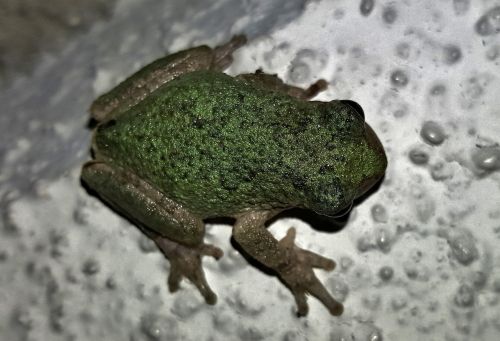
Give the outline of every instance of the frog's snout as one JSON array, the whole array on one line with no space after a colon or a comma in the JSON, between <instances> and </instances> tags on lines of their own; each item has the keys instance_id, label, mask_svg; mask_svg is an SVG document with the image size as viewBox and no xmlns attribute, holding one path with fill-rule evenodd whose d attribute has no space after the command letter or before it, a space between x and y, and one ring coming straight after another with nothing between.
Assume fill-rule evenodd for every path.
<instances>
[{"instance_id":1,"label":"frog's snout","mask_svg":"<svg viewBox=\"0 0 500 341\"><path fill-rule=\"evenodd\" d=\"M378 137L371 127L366 123L365 124L365 134L366 140L368 144L373 150L385 160L385 166L387 163L387 161L385 152L383 146Z\"/></svg>"},{"instance_id":2,"label":"frog's snout","mask_svg":"<svg viewBox=\"0 0 500 341\"><path fill-rule=\"evenodd\" d=\"M372 174L363 180L358 189L357 197L361 196L365 193L372 187L381 179L385 172L387 165L387 158L383 146L378 137L370 126L365 122L365 138L367 143L370 148L377 156L377 165L373 165L372 170Z\"/></svg>"},{"instance_id":3,"label":"frog's snout","mask_svg":"<svg viewBox=\"0 0 500 341\"><path fill-rule=\"evenodd\" d=\"M362 108L357 102L350 100L341 100L340 102L349 107L361 118L364 120L365 118L364 110Z\"/></svg>"}]
</instances>

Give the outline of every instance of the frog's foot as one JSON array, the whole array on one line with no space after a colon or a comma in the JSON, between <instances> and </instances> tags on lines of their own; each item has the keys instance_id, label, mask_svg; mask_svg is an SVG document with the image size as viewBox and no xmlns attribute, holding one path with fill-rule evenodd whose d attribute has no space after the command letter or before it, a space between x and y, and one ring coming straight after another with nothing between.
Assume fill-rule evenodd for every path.
<instances>
[{"instance_id":1,"label":"frog's foot","mask_svg":"<svg viewBox=\"0 0 500 341\"><path fill-rule=\"evenodd\" d=\"M312 84L307 88L303 90L303 92L296 95L294 96L299 98L302 96L306 99L311 99L321 92L327 89L328 85L327 81L323 79L321 79Z\"/></svg>"},{"instance_id":2,"label":"frog's foot","mask_svg":"<svg viewBox=\"0 0 500 341\"><path fill-rule=\"evenodd\" d=\"M308 312L308 308L306 294L311 294L325 305L332 315L337 316L343 314L343 305L335 300L329 293L313 272L313 268L320 268L331 272L335 267L335 262L310 251L302 249L296 246L294 242L296 233L294 228L290 228L284 238L279 241L278 246L285 254L288 261L277 269L279 276L291 290L295 298L298 308L297 316L305 316Z\"/></svg>"},{"instance_id":3,"label":"frog's foot","mask_svg":"<svg viewBox=\"0 0 500 341\"><path fill-rule=\"evenodd\" d=\"M157 245L163 252L169 260L171 265L168 280L169 291L174 292L178 290L180 286L180 282L184 276L197 287L207 303L212 305L216 303L217 299L217 295L212 291L206 280L201 261L201 256L210 256L218 259L222 257L224 251L214 246L203 243L194 247L188 247L160 236L155 236L153 239Z\"/></svg>"},{"instance_id":4,"label":"frog's foot","mask_svg":"<svg viewBox=\"0 0 500 341\"><path fill-rule=\"evenodd\" d=\"M213 68L217 70L223 70L230 66L233 60L232 53L239 48L245 44L247 40L245 35L234 35L230 41L218 47L214 48L214 55Z\"/></svg>"}]
</instances>

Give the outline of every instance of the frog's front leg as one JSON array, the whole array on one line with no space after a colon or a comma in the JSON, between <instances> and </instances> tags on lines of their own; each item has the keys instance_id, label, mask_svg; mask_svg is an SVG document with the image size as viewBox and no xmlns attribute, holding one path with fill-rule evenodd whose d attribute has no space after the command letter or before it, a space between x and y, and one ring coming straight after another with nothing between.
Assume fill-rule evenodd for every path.
<instances>
[{"instance_id":1,"label":"frog's front leg","mask_svg":"<svg viewBox=\"0 0 500 341\"><path fill-rule=\"evenodd\" d=\"M183 74L199 70L222 70L228 67L232 60L232 53L247 42L245 35L238 35L233 37L230 41L213 49L205 45L191 48L175 53L159 59L145 66L107 93L103 94L94 101L90 108L91 117L97 122L101 122L115 116L140 102L159 87L164 84Z\"/></svg>"},{"instance_id":2,"label":"frog's front leg","mask_svg":"<svg viewBox=\"0 0 500 341\"><path fill-rule=\"evenodd\" d=\"M259 69L255 73L238 75L237 77L243 79L256 85L267 89L268 90L280 92L299 99L308 100L314 97L319 93L323 91L327 88L328 84L325 80L321 79L312 84L306 89L286 84L275 74L266 74Z\"/></svg>"},{"instance_id":3,"label":"frog's front leg","mask_svg":"<svg viewBox=\"0 0 500 341\"><path fill-rule=\"evenodd\" d=\"M222 249L203 243L204 229L204 223L200 218L192 214L183 207L131 172L126 171L117 166L112 166L100 161L89 161L82 167L82 180L103 199L115 209L137 224L147 236L154 240L157 245L169 260L171 265L168 283L171 292L178 290L181 279L185 277L193 283L204 297L207 303L215 304L217 297L207 283L201 264L201 256L211 256L218 259L223 255Z\"/></svg>"},{"instance_id":4,"label":"frog's front leg","mask_svg":"<svg viewBox=\"0 0 500 341\"><path fill-rule=\"evenodd\" d=\"M306 294L312 294L325 305L332 315L338 316L342 314L343 306L332 297L314 274L313 268L320 268L330 271L334 269L335 263L331 260L309 251L300 248L295 245L295 228L290 228L284 238L278 242L265 227L265 222L271 218L276 212L270 211L261 211L259 212L251 212L243 214L238 217L233 230L233 235L238 244L252 257L267 267L277 272L279 276L292 292L295 298L298 308L298 316L307 316L308 308L306 300Z\"/></svg>"}]
</instances>

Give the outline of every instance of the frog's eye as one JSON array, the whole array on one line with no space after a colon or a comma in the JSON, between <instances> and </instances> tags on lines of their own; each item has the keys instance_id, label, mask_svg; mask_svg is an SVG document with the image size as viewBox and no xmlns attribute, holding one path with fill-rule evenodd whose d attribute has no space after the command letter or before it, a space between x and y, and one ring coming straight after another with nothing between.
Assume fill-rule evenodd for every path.
<instances>
[{"instance_id":1,"label":"frog's eye","mask_svg":"<svg viewBox=\"0 0 500 341\"><path fill-rule=\"evenodd\" d=\"M332 217L335 218L339 218L344 216L350 213L352 209L353 205L353 201L351 201L348 205L348 206L342 209L338 212L333 215Z\"/></svg>"},{"instance_id":2,"label":"frog's eye","mask_svg":"<svg viewBox=\"0 0 500 341\"><path fill-rule=\"evenodd\" d=\"M365 115L363 110L361 106L356 102L349 100L341 100L340 102L352 108L356 112L358 113L363 120L365 119Z\"/></svg>"}]
</instances>

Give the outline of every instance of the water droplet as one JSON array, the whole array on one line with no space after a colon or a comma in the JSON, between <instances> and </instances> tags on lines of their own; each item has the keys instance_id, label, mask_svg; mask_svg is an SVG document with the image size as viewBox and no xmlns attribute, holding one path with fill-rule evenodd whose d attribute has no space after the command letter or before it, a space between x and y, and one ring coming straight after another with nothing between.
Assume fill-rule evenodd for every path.
<instances>
[{"instance_id":1,"label":"water droplet","mask_svg":"<svg viewBox=\"0 0 500 341\"><path fill-rule=\"evenodd\" d=\"M345 10L341 9L342 8L337 8L334 12L334 14L333 15L336 20L338 20L342 19L345 15Z\"/></svg>"},{"instance_id":2,"label":"water droplet","mask_svg":"<svg viewBox=\"0 0 500 341\"><path fill-rule=\"evenodd\" d=\"M345 302L347 296L349 292L349 288L347 284L344 279L340 278L339 276L335 276L328 280L328 286L330 289L331 293L334 298L340 302Z\"/></svg>"},{"instance_id":3,"label":"water droplet","mask_svg":"<svg viewBox=\"0 0 500 341\"><path fill-rule=\"evenodd\" d=\"M484 287L486 284L488 278L486 274L482 271L475 271L472 276L472 282L476 288L480 289Z\"/></svg>"},{"instance_id":4,"label":"water droplet","mask_svg":"<svg viewBox=\"0 0 500 341\"><path fill-rule=\"evenodd\" d=\"M446 91L446 87L442 84L435 84L430 90L430 94L433 96L439 96L443 95Z\"/></svg>"},{"instance_id":5,"label":"water droplet","mask_svg":"<svg viewBox=\"0 0 500 341\"><path fill-rule=\"evenodd\" d=\"M473 305L475 300L474 294L475 294L473 289L468 285L466 284L462 284L458 289L456 294L455 295L454 300L455 304L459 307L469 307Z\"/></svg>"},{"instance_id":6,"label":"water droplet","mask_svg":"<svg viewBox=\"0 0 500 341\"><path fill-rule=\"evenodd\" d=\"M469 232L463 231L447 239L452 252L452 255L456 258L458 262L464 265L468 265L474 261L478 256L478 251L475 244L473 237Z\"/></svg>"},{"instance_id":7,"label":"water droplet","mask_svg":"<svg viewBox=\"0 0 500 341\"><path fill-rule=\"evenodd\" d=\"M0 263L4 262L9 258L9 254L5 250L1 250L0 253Z\"/></svg>"},{"instance_id":8,"label":"water droplet","mask_svg":"<svg viewBox=\"0 0 500 341\"><path fill-rule=\"evenodd\" d=\"M419 200L416 204L416 211L418 220L423 223L427 223L431 217L435 214L436 208L434 201L430 199L422 199L424 200Z\"/></svg>"},{"instance_id":9,"label":"water droplet","mask_svg":"<svg viewBox=\"0 0 500 341\"><path fill-rule=\"evenodd\" d=\"M233 327L236 325L236 321L234 321L234 314L230 314L228 310L222 310L217 313L213 315L213 321L214 329L221 333L228 335L229 334L233 334Z\"/></svg>"},{"instance_id":10,"label":"water droplet","mask_svg":"<svg viewBox=\"0 0 500 341\"><path fill-rule=\"evenodd\" d=\"M115 279L112 277L111 277L107 279L105 284L107 288L112 290L116 288L117 284Z\"/></svg>"},{"instance_id":11,"label":"water droplet","mask_svg":"<svg viewBox=\"0 0 500 341\"><path fill-rule=\"evenodd\" d=\"M82 267L82 271L85 275L90 276L95 274L100 271L100 266L98 262L96 260L90 259L86 261L85 262Z\"/></svg>"},{"instance_id":12,"label":"water droplet","mask_svg":"<svg viewBox=\"0 0 500 341\"><path fill-rule=\"evenodd\" d=\"M73 218L74 222L80 225L86 225L88 224L90 215L86 207L78 205L73 212Z\"/></svg>"},{"instance_id":13,"label":"water droplet","mask_svg":"<svg viewBox=\"0 0 500 341\"><path fill-rule=\"evenodd\" d=\"M442 128L441 125L436 122L432 121L426 121L423 125L420 134L424 141L432 145L439 145L443 143L446 137Z\"/></svg>"},{"instance_id":14,"label":"water droplet","mask_svg":"<svg viewBox=\"0 0 500 341\"><path fill-rule=\"evenodd\" d=\"M392 279L394 272L395 271L391 268L393 267L385 266L379 269L379 277L384 281L388 281Z\"/></svg>"},{"instance_id":15,"label":"water droplet","mask_svg":"<svg viewBox=\"0 0 500 341\"><path fill-rule=\"evenodd\" d=\"M375 1L373 0L362 0L360 6L360 11L363 16L369 16L372 11L374 7Z\"/></svg>"},{"instance_id":16,"label":"water droplet","mask_svg":"<svg viewBox=\"0 0 500 341\"><path fill-rule=\"evenodd\" d=\"M292 64L289 70L288 75L291 81L295 83L303 83L310 79L311 72L310 68L306 63L302 62L297 62L293 64Z\"/></svg>"},{"instance_id":17,"label":"water droplet","mask_svg":"<svg viewBox=\"0 0 500 341\"><path fill-rule=\"evenodd\" d=\"M406 116L410 110L409 105L396 91L391 90L386 92L381 99L380 103L381 105L380 113L384 115L391 115L395 117L399 117Z\"/></svg>"},{"instance_id":18,"label":"water droplet","mask_svg":"<svg viewBox=\"0 0 500 341\"><path fill-rule=\"evenodd\" d=\"M375 246L367 235L359 237L357 243L357 247L358 251L363 252L365 252L373 248Z\"/></svg>"},{"instance_id":19,"label":"water droplet","mask_svg":"<svg viewBox=\"0 0 500 341\"><path fill-rule=\"evenodd\" d=\"M178 337L178 328L177 324L174 320L159 316L159 315L150 313L145 315L141 318L140 327L141 332L151 341L162 340L176 340Z\"/></svg>"},{"instance_id":20,"label":"water droplet","mask_svg":"<svg viewBox=\"0 0 500 341\"><path fill-rule=\"evenodd\" d=\"M391 6L387 6L389 7L384 8L382 15L384 21L389 24L393 24L397 18L397 12L395 8Z\"/></svg>"},{"instance_id":21,"label":"water droplet","mask_svg":"<svg viewBox=\"0 0 500 341\"><path fill-rule=\"evenodd\" d=\"M380 306L381 302L381 298L379 294L372 293L362 298L362 302L365 307L371 310L377 310Z\"/></svg>"},{"instance_id":22,"label":"water droplet","mask_svg":"<svg viewBox=\"0 0 500 341\"><path fill-rule=\"evenodd\" d=\"M424 265L413 262L408 261L403 264L403 266L405 273L409 279L422 282L426 282L428 281L430 276L430 272L428 268Z\"/></svg>"},{"instance_id":23,"label":"water droplet","mask_svg":"<svg viewBox=\"0 0 500 341\"><path fill-rule=\"evenodd\" d=\"M404 269L406 274L409 279L416 279L418 276L418 270L416 266L412 266L408 265L404 267Z\"/></svg>"},{"instance_id":24,"label":"water droplet","mask_svg":"<svg viewBox=\"0 0 500 341\"><path fill-rule=\"evenodd\" d=\"M238 331L238 335L240 340L245 341L254 341L263 340L264 336L262 332L259 328L255 326L245 327L241 326Z\"/></svg>"},{"instance_id":25,"label":"water droplet","mask_svg":"<svg viewBox=\"0 0 500 341\"><path fill-rule=\"evenodd\" d=\"M354 336L351 333L341 329L342 328L332 328L329 338L330 341L352 341L354 340Z\"/></svg>"},{"instance_id":26,"label":"water droplet","mask_svg":"<svg viewBox=\"0 0 500 341\"><path fill-rule=\"evenodd\" d=\"M223 272L228 273L236 271L241 269L247 265L246 261L244 259L241 255L240 253L233 249L230 249L218 262L218 266Z\"/></svg>"},{"instance_id":27,"label":"water droplet","mask_svg":"<svg viewBox=\"0 0 500 341\"><path fill-rule=\"evenodd\" d=\"M405 42L401 42L396 45L396 55L405 60L409 58L410 54L410 49L411 49L409 44Z\"/></svg>"},{"instance_id":28,"label":"water droplet","mask_svg":"<svg viewBox=\"0 0 500 341\"><path fill-rule=\"evenodd\" d=\"M389 232L385 229L382 228L376 231L376 243L379 249L384 252L389 252L391 248L392 244L392 238Z\"/></svg>"},{"instance_id":29,"label":"water droplet","mask_svg":"<svg viewBox=\"0 0 500 341\"><path fill-rule=\"evenodd\" d=\"M261 314L267 308L263 301L248 296L244 296L242 292L238 289L231 297L227 297L226 300L231 307L237 311L239 315L245 315L251 317L255 317Z\"/></svg>"},{"instance_id":30,"label":"water droplet","mask_svg":"<svg viewBox=\"0 0 500 341\"><path fill-rule=\"evenodd\" d=\"M420 262L422 260L423 254L421 250L417 249L412 249L409 255L412 261L416 263Z\"/></svg>"},{"instance_id":31,"label":"water droplet","mask_svg":"<svg viewBox=\"0 0 500 341\"><path fill-rule=\"evenodd\" d=\"M469 9L470 7L470 0L453 0L453 5L454 11L457 16L465 14Z\"/></svg>"},{"instance_id":32,"label":"water droplet","mask_svg":"<svg viewBox=\"0 0 500 341\"><path fill-rule=\"evenodd\" d=\"M368 338L368 341L383 341L382 335L379 331L375 331L371 333Z\"/></svg>"},{"instance_id":33,"label":"water droplet","mask_svg":"<svg viewBox=\"0 0 500 341\"><path fill-rule=\"evenodd\" d=\"M500 169L500 149L497 147L485 147L477 149L472 156L472 160L475 166L480 169L487 171L494 171Z\"/></svg>"},{"instance_id":34,"label":"water droplet","mask_svg":"<svg viewBox=\"0 0 500 341\"><path fill-rule=\"evenodd\" d=\"M475 29L478 34L482 36L486 36L495 34L500 32L500 6L490 8L484 15L479 18L475 25Z\"/></svg>"},{"instance_id":35,"label":"water droplet","mask_svg":"<svg viewBox=\"0 0 500 341\"><path fill-rule=\"evenodd\" d=\"M497 59L500 54L500 45L492 45L486 52L486 58L491 61L493 61Z\"/></svg>"},{"instance_id":36,"label":"water droplet","mask_svg":"<svg viewBox=\"0 0 500 341\"><path fill-rule=\"evenodd\" d=\"M393 310L398 311L407 306L407 300L406 298L402 296L400 296L393 298L391 301L391 305L393 309Z\"/></svg>"},{"instance_id":37,"label":"water droplet","mask_svg":"<svg viewBox=\"0 0 500 341\"><path fill-rule=\"evenodd\" d=\"M181 318L186 319L184 318L189 318L195 314L196 312L200 310L201 306L200 303L202 302L198 298L193 295L178 295L175 299L172 311L173 313Z\"/></svg>"},{"instance_id":38,"label":"water droplet","mask_svg":"<svg viewBox=\"0 0 500 341\"><path fill-rule=\"evenodd\" d=\"M283 341L296 341L303 340L303 336L297 332L291 331L289 331L285 333L282 338Z\"/></svg>"},{"instance_id":39,"label":"water droplet","mask_svg":"<svg viewBox=\"0 0 500 341\"><path fill-rule=\"evenodd\" d=\"M384 223L388 221L388 215L386 210L384 206L380 204L376 204L372 206L371 210L371 214L374 221L380 223Z\"/></svg>"},{"instance_id":40,"label":"water droplet","mask_svg":"<svg viewBox=\"0 0 500 341\"><path fill-rule=\"evenodd\" d=\"M23 328L30 330L33 328L33 315L31 311L27 310L25 309L27 308L19 308L14 311L12 315L12 320L17 324Z\"/></svg>"},{"instance_id":41,"label":"water droplet","mask_svg":"<svg viewBox=\"0 0 500 341\"><path fill-rule=\"evenodd\" d=\"M444 47L444 59L447 64L451 65L456 63L461 60L462 56L462 54L461 50L458 46L454 45L448 45Z\"/></svg>"},{"instance_id":42,"label":"water droplet","mask_svg":"<svg viewBox=\"0 0 500 341\"><path fill-rule=\"evenodd\" d=\"M354 263L352 259L348 257L341 257L340 262L340 267L344 272L347 271L351 268Z\"/></svg>"},{"instance_id":43,"label":"water droplet","mask_svg":"<svg viewBox=\"0 0 500 341\"><path fill-rule=\"evenodd\" d=\"M153 240L149 238L144 235L141 235L139 238L138 242L140 250L145 253L149 253L156 252L159 250Z\"/></svg>"},{"instance_id":44,"label":"water droplet","mask_svg":"<svg viewBox=\"0 0 500 341\"><path fill-rule=\"evenodd\" d=\"M407 75L403 70L397 69L391 73L390 79L392 84L393 85L397 87L405 87L408 83L409 80Z\"/></svg>"},{"instance_id":45,"label":"water droplet","mask_svg":"<svg viewBox=\"0 0 500 341\"><path fill-rule=\"evenodd\" d=\"M494 292L499 293L500 293L500 276L499 278L495 278L493 281L493 285L492 285Z\"/></svg>"},{"instance_id":46,"label":"water droplet","mask_svg":"<svg viewBox=\"0 0 500 341\"><path fill-rule=\"evenodd\" d=\"M423 165L428 163L429 159L429 155L424 151L418 148L412 148L409 153L409 157L412 162L417 165Z\"/></svg>"},{"instance_id":47,"label":"water droplet","mask_svg":"<svg viewBox=\"0 0 500 341\"><path fill-rule=\"evenodd\" d=\"M52 257L57 258L62 256L64 252L64 249L68 247L69 245L69 241L67 237L63 232L54 230L49 231L50 247L51 247L50 252Z\"/></svg>"},{"instance_id":48,"label":"water droplet","mask_svg":"<svg viewBox=\"0 0 500 341\"><path fill-rule=\"evenodd\" d=\"M292 82L297 83L307 83L312 81L312 75L317 74L323 69L328 61L328 56L326 52L322 51L318 51L310 49L303 49L298 51L294 59L290 62L290 66L288 72L288 77Z\"/></svg>"}]
</instances>

